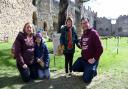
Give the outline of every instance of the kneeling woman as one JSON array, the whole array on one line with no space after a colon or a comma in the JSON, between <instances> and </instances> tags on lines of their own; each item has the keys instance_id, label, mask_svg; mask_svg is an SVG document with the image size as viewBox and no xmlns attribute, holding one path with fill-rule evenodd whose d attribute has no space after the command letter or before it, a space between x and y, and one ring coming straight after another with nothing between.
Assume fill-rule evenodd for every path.
<instances>
[{"instance_id":1,"label":"kneeling woman","mask_svg":"<svg viewBox=\"0 0 128 89\"><path fill-rule=\"evenodd\" d=\"M34 40L33 29L32 24L28 23L27 23L24 25L23 32L19 32L19 34L17 36L14 44L15 54L17 67L20 73L21 77L24 82L29 82L31 80L35 79L37 76L36 70L34 64L35 66L34 59Z\"/></svg>"},{"instance_id":2,"label":"kneeling woman","mask_svg":"<svg viewBox=\"0 0 128 89\"><path fill-rule=\"evenodd\" d=\"M50 77L49 62L50 64L49 56L49 52L47 47L42 38L43 38L41 34L42 33L38 33L36 34L35 47L35 53L34 51L35 56L35 60L37 64L38 74L39 78L44 79L45 78L49 79Z\"/></svg>"}]
</instances>

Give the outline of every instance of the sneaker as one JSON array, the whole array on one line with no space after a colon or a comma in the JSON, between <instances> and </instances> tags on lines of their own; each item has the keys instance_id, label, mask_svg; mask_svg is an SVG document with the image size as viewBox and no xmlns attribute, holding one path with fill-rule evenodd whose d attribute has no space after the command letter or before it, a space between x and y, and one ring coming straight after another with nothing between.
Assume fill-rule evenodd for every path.
<instances>
[{"instance_id":1,"label":"sneaker","mask_svg":"<svg viewBox=\"0 0 128 89\"><path fill-rule=\"evenodd\" d=\"M50 76L48 76L44 78L48 79L46 80L50 80Z\"/></svg>"},{"instance_id":2,"label":"sneaker","mask_svg":"<svg viewBox=\"0 0 128 89\"><path fill-rule=\"evenodd\" d=\"M94 77L97 76L97 72L95 72L94 75Z\"/></svg>"},{"instance_id":3,"label":"sneaker","mask_svg":"<svg viewBox=\"0 0 128 89\"><path fill-rule=\"evenodd\" d=\"M70 77L68 73L66 73L65 76L67 78L69 78Z\"/></svg>"}]
</instances>

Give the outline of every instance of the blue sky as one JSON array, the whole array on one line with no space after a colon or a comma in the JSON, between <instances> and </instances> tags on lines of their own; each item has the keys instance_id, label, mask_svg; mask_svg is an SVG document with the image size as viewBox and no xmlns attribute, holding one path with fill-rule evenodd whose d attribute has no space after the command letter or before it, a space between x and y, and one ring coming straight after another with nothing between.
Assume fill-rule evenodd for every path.
<instances>
[{"instance_id":1,"label":"blue sky","mask_svg":"<svg viewBox=\"0 0 128 89\"><path fill-rule=\"evenodd\" d=\"M110 18L116 18L121 15L127 15L128 13L128 0L90 0L90 1L83 4L87 7L88 6L90 6L92 10L96 11L98 15L98 17L105 17L103 16Z\"/></svg>"}]
</instances>

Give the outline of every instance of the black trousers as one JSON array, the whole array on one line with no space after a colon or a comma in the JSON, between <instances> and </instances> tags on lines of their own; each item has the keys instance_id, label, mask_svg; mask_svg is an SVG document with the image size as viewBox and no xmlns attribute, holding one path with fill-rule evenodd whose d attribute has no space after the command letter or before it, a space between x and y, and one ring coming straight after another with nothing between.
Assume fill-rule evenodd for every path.
<instances>
[{"instance_id":1,"label":"black trousers","mask_svg":"<svg viewBox=\"0 0 128 89\"><path fill-rule=\"evenodd\" d=\"M29 82L32 78L32 80L37 78L38 77L37 70L35 66L35 64L30 65L29 64L27 69L25 69L19 65L17 63L17 67L20 73L21 77L24 82Z\"/></svg>"},{"instance_id":2,"label":"black trousers","mask_svg":"<svg viewBox=\"0 0 128 89\"><path fill-rule=\"evenodd\" d=\"M70 70L71 73L72 71L73 58L74 53L64 53L65 59L65 71L67 74Z\"/></svg>"}]
</instances>

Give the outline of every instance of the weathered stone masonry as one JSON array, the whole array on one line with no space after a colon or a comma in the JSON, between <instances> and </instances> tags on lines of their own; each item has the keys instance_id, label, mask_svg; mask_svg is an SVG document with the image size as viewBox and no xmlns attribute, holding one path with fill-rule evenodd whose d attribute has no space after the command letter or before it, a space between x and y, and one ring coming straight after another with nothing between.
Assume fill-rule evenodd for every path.
<instances>
[{"instance_id":1,"label":"weathered stone masonry","mask_svg":"<svg viewBox=\"0 0 128 89\"><path fill-rule=\"evenodd\" d=\"M36 9L32 4L32 0L0 0L0 35L1 37L4 33L5 34L9 36L9 39L15 38L15 37L19 31L22 31L23 27L26 22L32 22L32 13L37 10Z\"/></svg>"}]
</instances>

